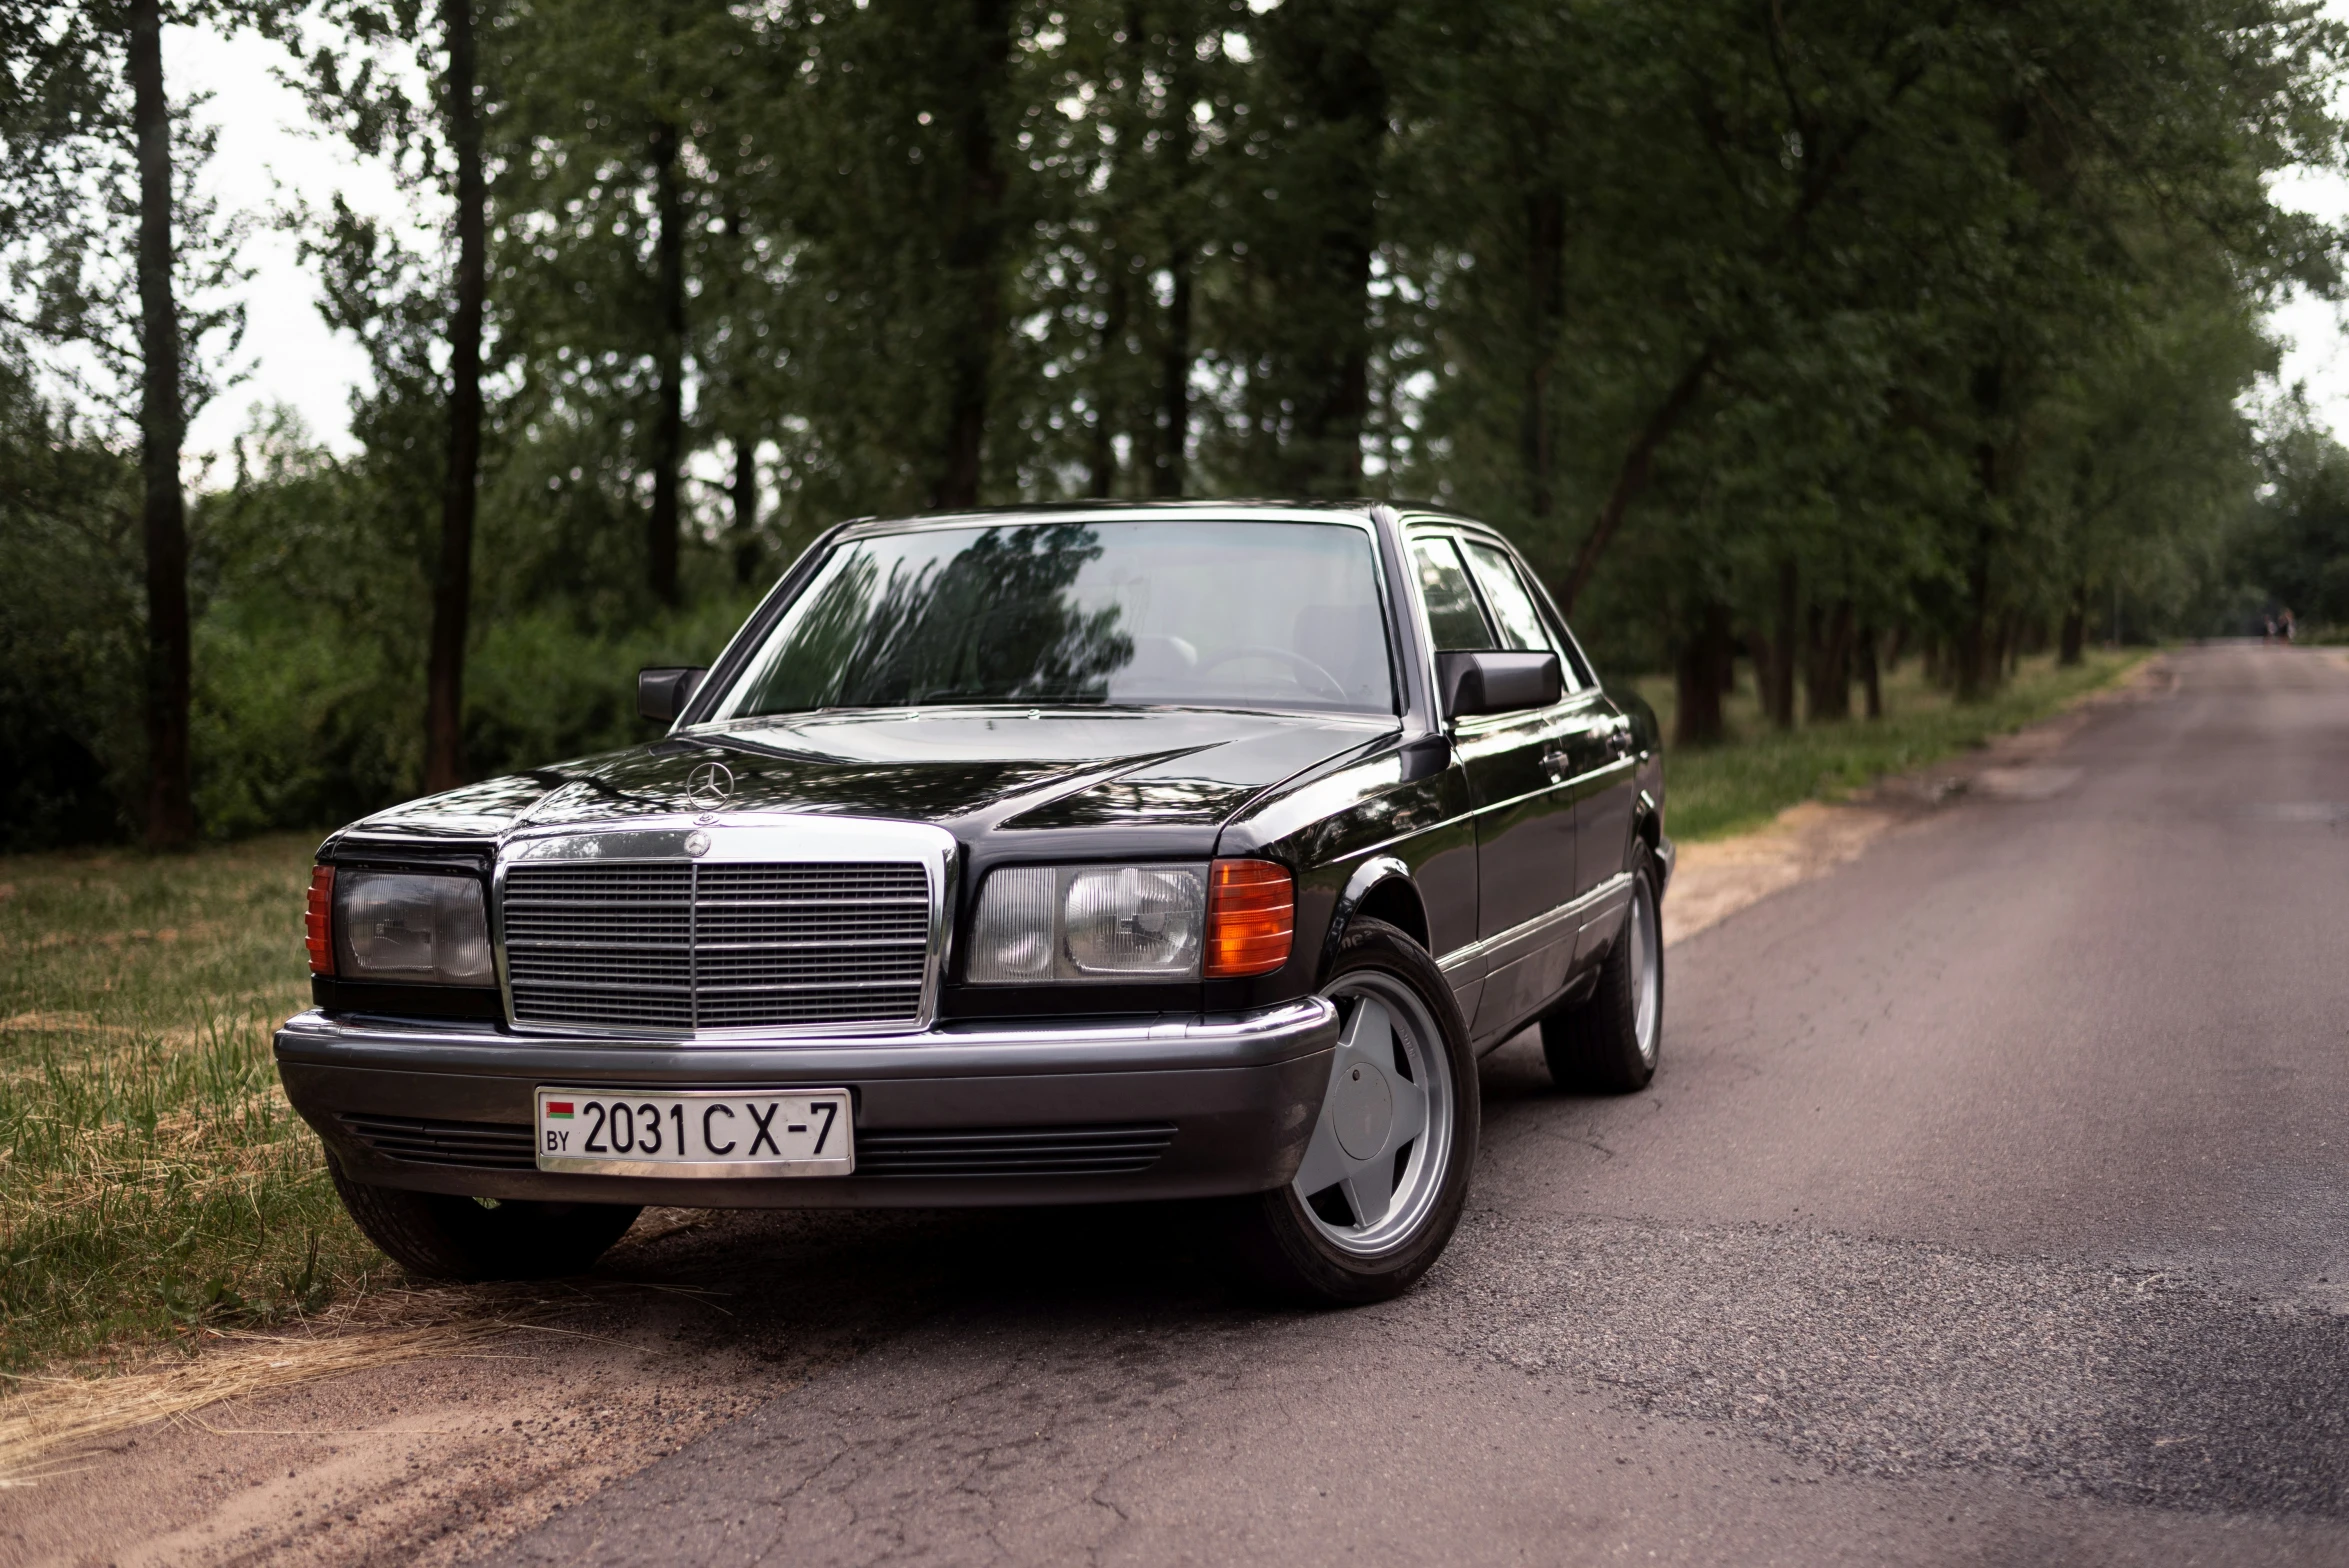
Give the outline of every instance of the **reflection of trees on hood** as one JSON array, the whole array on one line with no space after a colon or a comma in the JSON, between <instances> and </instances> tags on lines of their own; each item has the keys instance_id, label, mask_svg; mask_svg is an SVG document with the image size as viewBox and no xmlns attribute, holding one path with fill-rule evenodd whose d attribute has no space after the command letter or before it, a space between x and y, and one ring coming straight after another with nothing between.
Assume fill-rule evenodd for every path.
<instances>
[{"instance_id":1,"label":"reflection of trees on hood","mask_svg":"<svg viewBox=\"0 0 2349 1568\"><path fill-rule=\"evenodd\" d=\"M899 706L954 700L1102 700L1109 676L1131 660L1134 642L1117 625L1121 610L1113 605L1087 614L1067 597L1081 570L1102 553L1096 534L1088 526L1067 524L989 530L942 564L896 563L883 583L871 546L850 546L851 557L819 594L754 706L768 711L802 706Z\"/></svg>"}]
</instances>

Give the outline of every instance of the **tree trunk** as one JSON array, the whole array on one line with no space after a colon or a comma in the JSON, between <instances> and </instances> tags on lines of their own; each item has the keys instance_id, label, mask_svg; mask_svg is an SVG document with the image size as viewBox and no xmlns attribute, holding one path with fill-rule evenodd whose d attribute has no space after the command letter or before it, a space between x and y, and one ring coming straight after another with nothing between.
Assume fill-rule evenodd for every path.
<instances>
[{"instance_id":1,"label":"tree trunk","mask_svg":"<svg viewBox=\"0 0 2349 1568\"><path fill-rule=\"evenodd\" d=\"M1179 245L1171 253L1169 264L1172 285L1160 365L1161 414L1158 445L1153 464L1153 491L1161 497L1175 497L1184 494L1190 406L1192 283L1188 248Z\"/></svg>"},{"instance_id":2,"label":"tree trunk","mask_svg":"<svg viewBox=\"0 0 2349 1568\"><path fill-rule=\"evenodd\" d=\"M1279 371L1267 395L1290 400L1286 439L1276 461L1283 488L1302 495L1353 496L1363 491L1363 439L1370 415L1370 285L1378 232L1380 175L1389 124L1390 91L1378 53L1379 38L1395 12L1394 0L1296 0L1264 14L1267 60L1296 98L1301 122L1279 175L1290 204L1303 201L1313 217L1289 221L1295 236L1280 248L1289 264L1274 274L1275 286L1283 290Z\"/></svg>"},{"instance_id":3,"label":"tree trunk","mask_svg":"<svg viewBox=\"0 0 2349 1568\"><path fill-rule=\"evenodd\" d=\"M1160 347L1159 378L1160 405L1152 463L1152 494L1174 498L1184 494L1190 413L1190 378L1193 366L1192 331L1192 241L1189 234L1188 199L1193 180L1194 130L1190 108L1197 100L1197 44L1188 26L1186 8L1176 7L1169 16L1163 42L1168 63L1167 122L1160 142L1173 168L1163 186L1168 226L1166 238L1170 290Z\"/></svg>"},{"instance_id":4,"label":"tree trunk","mask_svg":"<svg viewBox=\"0 0 2349 1568\"><path fill-rule=\"evenodd\" d=\"M1556 460L1554 423L1549 396L1565 311L1565 200L1563 192L1552 186L1526 197L1524 219L1527 234L1524 345L1528 357L1522 398L1520 442L1528 516L1537 520L1551 517L1555 504ZM1715 731L1719 726L1716 700Z\"/></svg>"},{"instance_id":5,"label":"tree trunk","mask_svg":"<svg viewBox=\"0 0 2349 1568\"><path fill-rule=\"evenodd\" d=\"M737 586L748 586L756 575L762 553L756 531L759 500L755 441L739 434L732 439L733 474L729 489L731 504L732 564Z\"/></svg>"},{"instance_id":6,"label":"tree trunk","mask_svg":"<svg viewBox=\"0 0 2349 1568\"><path fill-rule=\"evenodd\" d=\"M1770 719L1779 729L1792 729L1795 724L1795 682L1799 635L1799 582L1796 564L1790 558L1780 564L1776 612L1776 651L1771 667L1767 708Z\"/></svg>"},{"instance_id":7,"label":"tree trunk","mask_svg":"<svg viewBox=\"0 0 2349 1568\"><path fill-rule=\"evenodd\" d=\"M1860 627L1855 646L1859 677L1863 685L1865 717L1871 721L1880 720L1883 712L1878 658L1879 634L1872 625Z\"/></svg>"},{"instance_id":8,"label":"tree trunk","mask_svg":"<svg viewBox=\"0 0 2349 1568\"><path fill-rule=\"evenodd\" d=\"M656 215L657 403L653 436L653 491L647 538L648 579L654 596L665 605L678 602L681 469L685 437L682 406L686 305L684 253L686 220L678 179L681 138L678 128L665 120L656 126L651 140Z\"/></svg>"},{"instance_id":9,"label":"tree trunk","mask_svg":"<svg viewBox=\"0 0 2349 1568\"><path fill-rule=\"evenodd\" d=\"M1851 711L1850 690L1856 633L1854 606L1849 598L1838 600L1830 625L1831 683L1834 717L1848 720Z\"/></svg>"},{"instance_id":10,"label":"tree trunk","mask_svg":"<svg viewBox=\"0 0 2349 1568\"><path fill-rule=\"evenodd\" d=\"M456 222L458 241L454 312L450 330L450 418L439 561L434 584L428 667L425 786L428 791L446 790L462 783L462 683L470 607L470 558L476 511L482 416L480 361L486 279L486 199L480 118L475 100L476 61L471 0L443 0L448 52L446 92L449 138L456 162Z\"/></svg>"},{"instance_id":11,"label":"tree trunk","mask_svg":"<svg viewBox=\"0 0 2349 1568\"><path fill-rule=\"evenodd\" d=\"M2078 666L2083 662L2087 609L2087 588L2085 582L2075 583L2061 622L2059 646L2059 665L2066 667Z\"/></svg>"},{"instance_id":12,"label":"tree trunk","mask_svg":"<svg viewBox=\"0 0 2349 1568\"><path fill-rule=\"evenodd\" d=\"M1755 700L1761 716L1765 721L1775 722L1774 697L1777 653L1768 634L1757 624L1748 628L1744 637L1744 646L1751 663Z\"/></svg>"},{"instance_id":13,"label":"tree trunk","mask_svg":"<svg viewBox=\"0 0 2349 1568\"><path fill-rule=\"evenodd\" d=\"M1723 707L1733 655L1727 607L1707 603L1698 616L1696 629L1684 645L1676 670L1676 710L1673 745L1682 748L1706 746L1720 742L1725 734Z\"/></svg>"},{"instance_id":14,"label":"tree trunk","mask_svg":"<svg viewBox=\"0 0 2349 1568\"><path fill-rule=\"evenodd\" d=\"M1978 529L1973 560L1969 566L1967 611L1955 651L1955 683L1957 700L1964 702L1980 700L1988 695L1997 678L1996 650L1991 646L1994 634L1991 611L1990 525L1986 518Z\"/></svg>"},{"instance_id":15,"label":"tree trunk","mask_svg":"<svg viewBox=\"0 0 2349 1568\"><path fill-rule=\"evenodd\" d=\"M144 489L142 516L147 598L146 707L147 761L146 842L156 850L183 847L194 838L189 721L192 682L184 500L179 473L184 427L181 381L181 338L174 290L173 159L162 67L159 0L131 0L128 49L140 194L137 257L142 357L141 448Z\"/></svg>"},{"instance_id":16,"label":"tree trunk","mask_svg":"<svg viewBox=\"0 0 2349 1568\"><path fill-rule=\"evenodd\" d=\"M1982 700L1998 685L2002 668L2003 648L1995 646L1992 564L1997 511L2001 498L2010 491L2014 477L1997 443L1987 437L1977 444L1975 458L1982 510L1968 570L1968 604L1956 651L1956 698L1962 702ZM2004 364L1993 361L1976 367L1971 378L1971 393L1976 412L1986 425L1995 428L2006 413ZM2019 129L2010 135L2010 144L2021 136Z\"/></svg>"},{"instance_id":17,"label":"tree trunk","mask_svg":"<svg viewBox=\"0 0 2349 1568\"><path fill-rule=\"evenodd\" d=\"M931 504L938 508L971 507L979 502L994 357L1003 323L1002 232L1006 182L998 160L996 114L1006 92L1010 49L1010 0L971 0L957 108L963 168L945 249L948 282L962 302L953 327L947 366L947 429L940 471L932 489Z\"/></svg>"},{"instance_id":18,"label":"tree trunk","mask_svg":"<svg viewBox=\"0 0 2349 1568\"><path fill-rule=\"evenodd\" d=\"M1823 668L1825 652L1827 610L1824 606L1813 601L1802 618L1804 630L1802 662L1800 672L1805 707L1812 721L1820 720L1823 700Z\"/></svg>"},{"instance_id":19,"label":"tree trunk","mask_svg":"<svg viewBox=\"0 0 2349 1568\"><path fill-rule=\"evenodd\" d=\"M1813 721L1837 721L1849 719L1853 629L1853 609L1849 599L1840 600L1831 610L1814 605L1811 612L1811 657L1807 695L1809 715Z\"/></svg>"},{"instance_id":20,"label":"tree trunk","mask_svg":"<svg viewBox=\"0 0 2349 1568\"><path fill-rule=\"evenodd\" d=\"M1093 498L1108 498L1113 494L1117 468L1110 387L1114 379L1113 357L1122 352L1131 283L1125 269L1122 254L1113 249L1106 252L1109 292L1097 345L1097 373L1094 383L1094 416L1091 437L1088 492Z\"/></svg>"}]
</instances>

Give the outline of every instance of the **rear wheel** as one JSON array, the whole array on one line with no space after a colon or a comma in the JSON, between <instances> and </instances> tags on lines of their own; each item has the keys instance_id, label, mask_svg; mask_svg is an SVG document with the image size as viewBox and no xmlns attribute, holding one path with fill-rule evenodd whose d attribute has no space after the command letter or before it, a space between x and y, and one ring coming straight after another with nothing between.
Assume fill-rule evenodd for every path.
<instances>
[{"instance_id":1,"label":"rear wheel","mask_svg":"<svg viewBox=\"0 0 2349 1568\"><path fill-rule=\"evenodd\" d=\"M420 1276L468 1282L553 1278L584 1272L630 1228L640 1211L640 1206L507 1200L492 1203L465 1197L372 1186L352 1181L331 1158L328 1170L343 1205L365 1235L396 1262Z\"/></svg>"},{"instance_id":2,"label":"rear wheel","mask_svg":"<svg viewBox=\"0 0 2349 1568\"><path fill-rule=\"evenodd\" d=\"M1624 929L1602 967L1593 994L1572 1009L1552 1015L1541 1023L1544 1053L1554 1081L1562 1088L1602 1093L1631 1093L1645 1088L1652 1079L1659 1056L1663 1001L1664 965L1653 863L1643 843L1632 866L1633 894Z\"/></svg>"},{"instance_id":3,"label":"rear wheel","mask_svg":"<svg viewBox=\"0 0 2349 1568\"><path fill-rule=\"evenodd\" d=\"M1458 1009L1434 961L1402 931L1379 920L1361 919L1349 926L1324 994L1340 1009L1340 1036L1322 1106L1297 1175L1286 1187L1243 1200L1242 1237L1259 1273L1281 1293L1329 1304L1354 1304L1386 1299L1407 1290L1439 1256L1455 1228L1466 1197L1478 1140L1479 1105L1476 1069Z\"/></svg>"}]
</instances>

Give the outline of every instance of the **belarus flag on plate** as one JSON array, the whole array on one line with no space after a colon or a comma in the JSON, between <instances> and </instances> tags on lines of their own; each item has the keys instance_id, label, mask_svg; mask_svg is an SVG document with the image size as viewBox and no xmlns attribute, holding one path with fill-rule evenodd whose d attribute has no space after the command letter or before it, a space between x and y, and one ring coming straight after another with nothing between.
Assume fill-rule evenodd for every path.
<instances>
[{"instance_id":1,"label":"belarus flag on plate","mask_svg":"<svg viewBox=\"0 0 2349 1568\"><path fill-rule=\"evenodd\" d=\"M548 1101L545 1108L547 1116L551 1118L572 1118L574 1113L573 1101Z\"/></svg>"}]
</instances>

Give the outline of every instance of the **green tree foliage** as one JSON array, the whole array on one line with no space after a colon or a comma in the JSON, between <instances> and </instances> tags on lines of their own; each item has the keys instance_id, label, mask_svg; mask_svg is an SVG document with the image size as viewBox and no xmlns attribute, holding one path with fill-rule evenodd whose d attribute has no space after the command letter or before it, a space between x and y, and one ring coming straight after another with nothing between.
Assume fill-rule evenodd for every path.
<instances>
[{"instance_id":1,"label":"green tree foliage","mask_svg":"<svg viewBox=\"0 0 2349 1568\"><path fill-rule=\"evenodd\" d=\"M1279 0L764 0L470 0L487 215L479 533L462 753L476 774L627 736L628 661L707 658L747 599L814 530L843 515L1069 496L1271 494L1419 496L1487 516L1517 536L1608 665L1678 672L1683 739L1705 741L1742 656L1780 724L1867 709L1878 663L1916 648L1961 696L1986 696L2020 647L2109 635L2116 597L2142 626L2178 626L2286 593L2326 616L2334 448L2287 419L2263 439L2246 396L2274 360L2262 313L2286 289L2334 290L2339 236L2268 199L2279 170L2341 161L2333 95L2343 34L2306 0ZM208 831L330 818L412 788L449 477L456 230L417 243L336 204L300 219L331 319L365 343L375 374L353 406L357 456L328 460L283 425L254 431L227 486L197 507L200 801ZM272 14L326 123L396 168L425 211L450 199L448 10L413 0L340 0ZM0 5L14 125L76 101L54 38ZM22 232L67 240L85 217L71 181L37 158L3 190ZM49 517L40 538L102 538L101 502ZM62 418L26 381L12 441ZM100 467L121 455L74 424L68 445Z\"/></svg>"},{"instance_id":2,"label":"green tree foliage","mask_svg":"<svg viewBox=\"0 0 2349 1568\"><path fill-rule=\"evenodd\" d=\"M2264 633L2288 609L2302 634L2312 631L2337 637L2349 624L2349 451L2295 410L2286 410L2278 435L2265 447L2263 481L2248 523L2230 543L2223 571L2208 579L2208 612L2215 628L2237 633Z\"/></svg>"}]
</instances>

